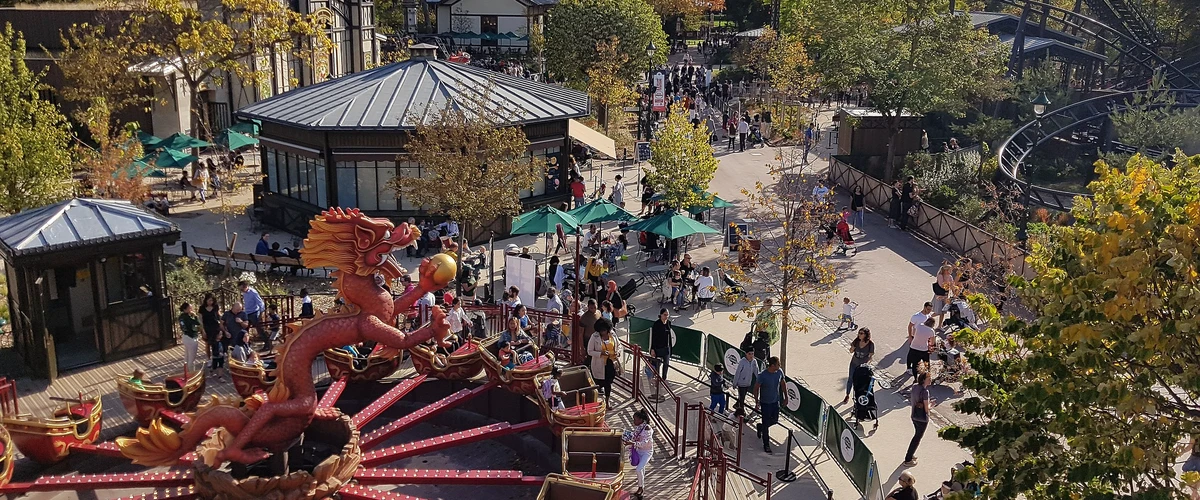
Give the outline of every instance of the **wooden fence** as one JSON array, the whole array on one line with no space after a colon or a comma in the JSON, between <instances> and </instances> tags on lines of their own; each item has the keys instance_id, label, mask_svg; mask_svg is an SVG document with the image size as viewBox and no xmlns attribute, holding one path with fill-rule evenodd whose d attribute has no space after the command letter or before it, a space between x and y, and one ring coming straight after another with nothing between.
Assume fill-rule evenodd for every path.
<instances>
[{"instance_id":1,"label":"wooden fence","mask_svg":"<svg viewBox=\"0 0 1200 500\"><path fill-rule=\"evenodd\" d=\"M969 258L988 267L997 266L1009 269L1011 273L1032 278L1032 271L1025 262L1026 251L996 236L953 215L926 204L918 204L917 216L909 219L910 228L953 254ZM831 159L829 170L829 179L850 194L856 185L863 190L866 205L886 215L890 205L891 187L883 182L836 159Z\"/></svg>"}]
</instances>

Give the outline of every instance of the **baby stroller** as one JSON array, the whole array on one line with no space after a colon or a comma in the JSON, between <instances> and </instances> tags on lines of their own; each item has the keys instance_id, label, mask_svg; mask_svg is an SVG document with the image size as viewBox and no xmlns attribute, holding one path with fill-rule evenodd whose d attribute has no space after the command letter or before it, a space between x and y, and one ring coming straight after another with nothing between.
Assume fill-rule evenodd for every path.
<instances>
[{"instance_id":1,"label":"baby stroller","mask_svg":"<svg viewBox=\"0 0 1200 500\"><path fill-rule=\"evenodd\" d=\"M856 255L857 252L850 231L850 227L848 223L844 218L838 221L835 227L835 231L836 235L841 241L837 250L846 256L849 251L853 250Z\"/></svg>"},{"instance_id":2,"label":"baby stroller","mask_svg":"<svg viewBox=\"0 0 1200 500\"><path fill-rule=\"evenodd\" d=\"M977 318L975 314L966 300L960 297L953 300L950 305L949 310L949 318L944 321L942 327L944 331L952 331L963 328L967 328L978 329Z\"/></svg>"},{"instance_id":3,"label":"baby stroller","mask_svg":"<svg viewBox=\"0 0 1200 500\"><path fill-rule=\"evenodd\" d=\"M875 378L872 367L865 365L860 365L855 371L853 377L854 410L853 414L855 428L862 428L861 421L875 421L873 430L878 428L878 414L874 391Z\"/></svg>"}]
</instances>

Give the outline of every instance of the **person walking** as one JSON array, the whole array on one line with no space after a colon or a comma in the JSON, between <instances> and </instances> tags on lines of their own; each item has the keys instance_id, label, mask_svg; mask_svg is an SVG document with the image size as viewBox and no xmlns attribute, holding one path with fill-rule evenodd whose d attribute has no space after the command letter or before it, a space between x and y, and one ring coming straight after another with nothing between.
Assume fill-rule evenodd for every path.
<instances>
[{"instance_id":1,"label":"person walking","mask_svg":"<svg viewBox=\"0 0 1200 500\"><path fill-rule=\"evenodd\" d=\"M913 389L910 397L911 403L911 417L914 427L914 435L910 442L904 461L902 465L906 467L912 467L917 465L917 458L915 454L928 425L928 414L930 407L935 403L930 397L927 388L932 380L928 372L920 372L917 377L917 382Z\"/></svg>"},{"instance_id":2,"label":"person walking","mask_svg":"<svg viewBox=\"0 0 1200 500\"><path fill-rule=\"evenodd\" d=\"M735 369L734 380L734 385L737 389L738 395L737 403L735 409L735 416L744 417L746 413L744 400L747 393L751 392L759 375L759 366L755 359L755 354L753 350L746 350L743 358L740 359Z\"/></svg>"},{"instance_id":3,"label":"person walking","mask_svg":"<svg viewBox=\"0 0 1200 500\"><path fill-rule=\"evenodd\" d=\"M654 364L655 371L661 370L660 375L664 382L668 377L668 370L671 354L673 332L668 310L665 308L661 308L658 318L652 325L650 343L650 354L655 359Z\"/></svg>"},{"instance_id":4,"label":"person walking","mask_svg":"<svg viewBox=\"0 0 1200 500\"><path fill-rule=\"evenodd\" d=\"M603 317L595 321L595 332L590 337L587 348L587 353L591 358L590 368L593 377L603 391L607 403L611 393L611 385L618 372L617 366L622 352L620 342L612 335L613 323Z\"/></svg>"},{"instance_id":5,"label":"person walking","mask_svg":"<svg viewBox=\"0 0 1200 500\"><path fill-rule=\"evenodd\" d=\"M773 454L770 444L769 428L778 422L780 407L781 396L786 393L785 376L780 366L778 357L771 356L768 360L767 369L758 375L758 386L756 390L756 397L758 401L758 407L761 414L761 422L756 426L757 435L762 438L764 451L769 454Z\"/></svg>"},{"instance_id":6,"label":"person walking","mask_svg":"<svg viewBox=\"0 0 1200 500\"><path fill-rule=\"evenodd\" d=\"M622 180L624 178L620 175L615 176L615 182L611 192L612 202L623 209L625 205L624 197L625 185Z\"/></svg>"},{"instance_id":7,"label":"person walking","mask_svg":"<svg viewBox=\"0 0 1200 500\"><path fill-rule=\"evenodd\" d=\"M637 473L638 479L638 488L633 496L636 500L641 500L643 496L645 477L645 470L653 454L653 429L649 424L648 412L644 409L638 409L633 416L634 428L622 435L622 441L630 447L630 461Z\"/></svg>"},{"instance_id":8,"label":"person walking","mask_svg":"<svg viewBox=\"0 0 1200 500\"><path fill-rule=\"evenodd\" d=\"M904 471L900 473L898 480L898 487L887 496L885 500L918 500L919 496L915 488L915 477L908 471Z\"/></svg>"},{"instance_id":9,"label":"person walking","mask_svg":"<svg viewBox=\"0 0 1200 500\"><path fill-rule=\"evenodd\" d=\"M265 304L261 296L257 290L250 286L248 282L243 280L238 282L238 287L243 295L243 302L246 316L251 328L253 327L264 343L263 352L269 352L272 350L273 342L270 335L262 325L262 317L265 312Z\"/></svg>"},{"instance_id":10,"label":"person walking","mask_svg":"<svg viewBox=\"0 0 1200 500\"><path fill-rule=\"evenodd\" d=\"M852 215L850 222L853 222L861 234L865 232L865 195L861 186L855 185L852 191L850 208Z\"/></svg>"},{"instance_id":11,"label":"person walking","mask_svg":"<svg viewBox=\"0 0 1200 500\"><path fill-rule=\"evenodd\" d=\"M910 216L909 211L914 205L917 195L917 188L914 176L909 175L901 187L900 204L901 211L899 221L899 229L906 232Z\"/></svg>"},{"instance_id":12,"label":"person walking","mask_svg":"<svg viewBox=\"0 0 1200 500\"><path fill-rule=\"evenodd\" d=\"M709 411L716 411L719 407L719 414L724 415L727 408L727 402L725 392L725 386L727 382L724 377L724 366L721 364L716 364L709 375L710 401Z\"/></svg>"},{"instance_id":13,"label":"person walking","mask_svg":"<svg viewBox=\"0 0 1200 500\"><path fill-rule=\"evenodd\" d=\"M870 328L859 328L857 338L851 343L850 350L852 355L849 367L849 375L846 386L846 395L842 403L845 404L849 402L853 388L853 380L855 371L862 365L869 363L873 358L875 351L875 347L871 337Z\"/></svg>"},{"instance_id":14,"label":"person walking","mask_svg":"<svg viewBox=\"0 0 1200 500\"><path fill-rule=\"evenodd\" d=\"M897 178L890 187L891 195L889 199L889 228L898 228L902 210L901 202L902 188L902 182Z\"/></svg>"},{"instance_id":15,"label":"person walking","mask_svg":"<svg viewBox=\"0 0 1200 500\"><path fill-rule=\"evenodd\" d=\"M943 264L939 269L932 287L934 293L933 308L933 313L937 315L938 328L942 328L944 321L945 315L949 308L952 291L956 286L957 282L953 274L953 266L948 264Z\"/></svg>"},{"instance_id":16,"label":"person walking","mask_svg":"<svg viewBox=\"0 0 1200 500\"><path fill-rule=\"evenodd\" d=\"M750 126L745 117L744 116L738 120L737 130L739 141L739 152L745 152L746 137L750 131Z\"/></svg>"}]
</instances>

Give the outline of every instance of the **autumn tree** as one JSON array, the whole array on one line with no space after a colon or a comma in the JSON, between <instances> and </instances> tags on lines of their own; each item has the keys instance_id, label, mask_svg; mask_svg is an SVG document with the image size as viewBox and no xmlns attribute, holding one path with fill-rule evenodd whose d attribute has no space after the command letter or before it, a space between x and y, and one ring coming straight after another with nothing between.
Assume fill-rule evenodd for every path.
<instances>
[{"instance_id":1,"label":"autumn tree","mask_svg":"<svg viewBox=\"0 0 1200 500\"><path fill-rule=\"evenodd\" d=\"M231 84L230 79L236 79L246 86L261 86L273 77L274 64L252 64L253 60L270 55L309 62L317 69L327 57L332 45L324 31L324 21L313 15L300 14L277 0L137 0L109 4L106 8L129 13L114 33L96 29L76 29L70 33L71 45L78 54L114 53L126 68L146 62L160 64L173 69L189 90L193 116L197 119L201 135L211 140L213 132L203 89ZM71 87L96 87L99 82L89 81L88 63L92 58L64 58L64 73L73 75ZM111 72L106 71L103 77L110 78Z\"/></svg>"},{"instance_id":2,"label":"autumn tree","mask_svg":"<svg viewBox=\"0 0 1200 500\"><path fill-rule=\"evenodd\" d=\"M652 185L657 186L662 195L661 202L670 207L681 210L701 205L706 202L701 192L710 184L719 164L708 136L707 128L702 124L696 128L688 121L686 111L680 106L672 106L665 122L655 135L651 146L652 158L646 174Z\"/></svg>"},{"instance_id":3,"label":"autumn tree","mask_svg":"<svg viewBox=\"0 0 1200 500\"><path fill-rule=\"evenodd\" d=\"M25 63L26 47L23 37L6 23L0 45L6 55L0 59L0 211L10 214L58 201L71 195L73 182L71 178L72 157L70 149L71 134L67 121L55 105L41 98L39 93L50 88L41 81L43 75L30 70Z\"/></svg>"},{"instance_id":4,"label":"autumn tree","mask_svg":"<svg viewBox=\"0 0 1200 500\"><path fill-rule=\"evenodd\" d=\"M407 153L401 160L421 165L423 173L420 177L399 176L389 181L389 185L412 203L432 213L444 214L451 219L467 226L461 233L465 235L468 229L483 227L502 217L516 215L523 209L519 192L530 190L544 178L545 167L526 154L529 143L521 127L512 125L509 117L499 114L488 106L490 87L472 98L459 100L435 113L431 119L420 121L409 135L405 147Z\"/></svg>"},{"instance_id":5,"label":"autumn tree","mask_svg":"<svg viewBox=\"0 0 1200 500\"><path fill-rule=\"evenodd\" d=\"M1200 258L1200 156L1178 156L1172 169L1139 155L1120 168L1097 162L1098 179L1089 185L1095 199L1076 198L1073 226L1053 226L1047 242L1035 242L1029 262L1034 272L1032 279L1010 278L1023 304L1032 313L1027 317L994 318L983 331L960 335L970 347L968 357L976 374L965 379L964 386L978 393L955 404L956 410L981 417L978 424L945 428L940 434L973 452L978 466L968 472L989 478L983 498L1027 498L1031 500L1070 498L1186 498L1181 483L1200 481L1200 476L1183 479L1175 472L1181 444L1200 431Z\"/></svg>"},{"instance_id":6,"label":"autumn tree","mask_svg":"<svg viewBox=\"0 0 1200 500\"><path fill-rule=\"evenodd\" d=\"M662 28L661 20L651 7L642 0L564 0L548 12L544 30L544 49L549 73L555 78L564 80L569 87L587 91L588 70L598 62L597 45L615 38L621 42L616 50L628 60L617 76L629 86L643 77L652 66L665 63L667 58L667 38ZM645 49L652 41L658 49L652 60Z\"/></svg>"},{"instance_id":7,"label":"autumn tree","mask_svg":"<svg viewBox=\"0 0 1200 500\"><path fill-rule=\"evenodd\" d=\"M725 0L648 0L656 13L665 18L679 16L695 16L708 13L721 11L725 9Z\"/></svg>"},{"instance_id":8,"label":"autumn tree","mask_svg":"<svg viewBox=\"0 0 1200 500\"><path fill-rule=\"evenodd\" d=\"M789 98L796 98L807 94L816 88L818 81L817 75L813 72L813 65L799 36L781 34L767 26L762 36L752 41L735 54L735 63L744 67L769 80L773 90Z\"/></svg>"},{"instance_id":9,"label":"autumn tree","mask_svg":"<svg viewBox=\"0 0 1200 500\"><path fill-rule=\"evenodd\" d=\"M103 25L76 24L61 33L62 50L57 56L56 61L67 84L62 87L61 94L64 99L78 105L72 117L77 122L86 125L100 116L88 109L92 103L102 99L104 103L100 112L110 123L105 128L120 127L113 121L117 114L131 107L149 104L150 99L142 92L144 84L141 78L129 71L130 63L124 38L107 32Z\"/></svg>"},{"instance_id":10,"label":"autumn tree","mask_svg":"<svg viewBox=\"0 0 1200 500\"><path fill-rule=\"evenodd\" d=\"M614 38L596 45L597 60L588 71L588 86L587 91L593 102L599 106L601 116L600 120L607 136L613 117L610 111L614 107L620 109L636 97L636 93L628 87L628 82L620 76L628 62L628 56L618 50L620 43L618 39Z\"/></svg>"},{"instance_id":11,"label":"autumn tree","mask_svg":"<svg viewBox=\"0 0 1200 500\"><path fill-rule=\"evenodd\" d=\"M103 97L92 100L90 107L80 109L77 118L85 124L96 146L80 145L76 148L81 165L88 173L94 195L107 198L128 200L139 205L145 200L147 192L142 180L154 167L137 161L143 156L142 145L127 128L114 127L111 111Z\"/></svg>"},{"instance_id":12,"label":"autumn tree","mask_svg":"<svg viewBox=\"0 0 1200 500\"><path fill-rule=\"evenodd\" d=\"M785 366L789 333L807 331L812 316L803 313L803 306L820 307L831 302L834 292L835 271L828 259L831 249L825 242L821 229L831 217L836 217L827 205L817 204L811 196L807 196L803 176L803 155L799 150L779 148L776 154L777 165L770 165L775 182L772 186L758 181L752 189L743 189L744 200L740 205L746 217L757 221L753 238L760 242L755 266L743 266L738 258L751 250L745 240L751 235L741 234L742 243L737 256L724 256L718 265L728 275L745 286L750 293L741 295L742 310L729 318L734 321L744 318L755 319L764 300L770 297L778 309L780 346L778 350L781 366Z\"/></svg>"}]
</instances>

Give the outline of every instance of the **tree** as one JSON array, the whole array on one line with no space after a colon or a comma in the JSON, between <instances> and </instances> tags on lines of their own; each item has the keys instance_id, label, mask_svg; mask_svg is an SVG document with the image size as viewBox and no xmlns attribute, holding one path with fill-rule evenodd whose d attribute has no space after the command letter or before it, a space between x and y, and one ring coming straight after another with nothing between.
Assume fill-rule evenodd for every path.
<instances>
[{"instance_id":1,"label":"tree","mask_svg":"<svg viewBox=\"0 0 1200 500\"><path fill-rule=\"evenodd\" d=\"M597 61L596 45L614 38L620 40L619 51L629 61L617 75L630 86L654 65L666 63L667 41L659 16L642 0L564 0L548 13L544 30L546 59L549 71L554 78L564 80L568 86L581 90L587 89L587 72ZM659 49L652 60L645 50L651 41Z\"/></svg>"},{"instance_id":2,"label":"tree","mask_svg":"<svg viewBox=\"0 0 1200 500\"><path fill-rule=\"evenodd\" d=\"M543 179L545 168L526 155L529 142L520 127L507 125L508 120L487 107L487 90L476 98L459 101L439 111L431 121L419 123L409 135L405 148L409 152L403 160L421 165L424 174L420 177L399 176L388 182L391 187L431 213L441 213L469 227L482 227L501 217L519 214L523 210L519 192L532 189L535 183Z\"/></svg>"},{"instance_id":3,"label":"tree","mask_svg":"<svg viewBox=\"0 0 1200 500\"><path fill-rule=\"evenodd\" d=\"M731 315L730 319L735 321L742 317L755 318L762 301L769 297L779 307L780 363L785 367L788 337L790 331L806 331L811 317L800 315L803 305L819 306L830 302L834 292L835 272L827 259L831 248L825 244L821 229L833 215L827 205L821 205L805 193L802 172L803 155L800 150L779 148L777 152L778 167L772 169L775 185L771 186L758 182L753 189L742 189L745 200L741 205L748 216L758 221L754 236L761 243L756 266L748 268L742 266L738 258L749 250L744 246L737 257L724 256L718 266L730 276L741 283L751 292L742 296L743 308L740 314Z\"/></svg>"},{"instance_id":4,"label":"tree","mask_svg":"<svg viewBox=\"0 0 1200 500\"><path fill-rule=\"evenodd\" d=\"M76 148L82 165L89 175L94 195L108 198L128 200L139 206L145 199L147 191L142 181L151 165L144 167L136 162L142 155L142 145L129 130L113 126L112 113L103 97L92 100L90 108L81 108L76 117L85 124L92 138L96 143L96 147L81 145Z\"/></svg>"},{"instance_id":5,"label":"tree","mask_svg":"<svg viewBox=\"0 0 1200 500\"><path fill-rule=\"evenodd\" d=\"M41 80L43 75L30 70L25 63L26 47L23 37L6 24L0 42L6 54L0 62L0 210L9 214L55 202L70 196L73 183L71 176L72 157L70 149L71 134L67 121L54 104L40 98L39 93L50 89Z\"/></svg>"},{"instance_id":6,"label":"tree","mask_svg":"<svg viewBox=\"0 0 1200 500\"><path fill-rule=\"evenodd\" d=\"M1178 107L1172 93L1161 89L1161 79L1156 79L1157 84L1152 88L1152 92L1135 96L1128 104L1130 106L1124 111L1110 116L1120 142L1133 147L1145 155L1148 149L1157 149L1163 151L1163 156L1169 156L1172 148L1180 148L1186 153L1200 153L1200 109L1193 107Z\"/></svg>"},{"instance_id":7,"label":"tree","mask_svg":"<svg viewBox=\"0 0 1200 500\"><path fill-rule=\"evenodd\" d=\"M129 71L130 63L125 44L127 40L120 36L111 36L102 25L81 24L72 26L60 35L63 48L56 61L67 84L62 87L61 94L64 99L79 105L72 118L85 125L99 117L88 109L92 102L103 99L104 103L102 113L104 118L111 122L104 127L109 128L118 125L112 122L116 115L130 107L149 103L151 99L140 92L144 85L141 78Z\"/></svg>"},{"instance_id":8,"label":"tree","mask_svg":"<svg viewBox=\"0 0 1200 500\"><path fill-rule=\"evenodd\" d=\"M818 83L817 75L811 71L813 66L798 35L782 35L769 27L766 27L762 36L745 45L735 56L736 63L770 80L773 90L791 98L802 97L815 89Z\"/></svg>"},{"instance_id":9,"label":"tree","mask_svg":"<svg viewBox=\"0 0 1200 500\"><path fill-rule=\"evenodd\" d=\"M588 69L588 92L594 103L598 104L601 115L600 120L607 136L610 131L610 124L613 120L610 110L615 106L621 108L635 98L636 94L620 76L628 61L628 56L618 50L620 43L618 39L614 38L596 45L597 58L592 67Z\"/></svg>"},{"instance_id":10,"label":"tree","mask_svg":"<svg viewBox=\"0 0 1200 500\"><path fill-rule=\"evenodd\" d=\"M655 12L664 18L679 16L694 16L704 14L711 12L721 11L725 9L725 0L648 0Z\"/></svg>"},{"instance_id":11,"label":"tree","mask_svg":"<svg viewBox=\"0 0 1200 500\"><path fill-rule=\"evenodd\" d=\"M258 86L273 78L273 64L252 64L253 60L270 54L290 60L311 61L317 73L332 46L324 32L320 14L302 15L277 0L201 0L194 2L179 0L136 0L132 3L113 4L107 8L129 12L129 16L114 33L105 33L101 30L73 30L71 36L76 37L72 46L80 53L114 51L126 68L149 61L156 61L174 69L190 93L192 112L204 137L212 139L211 120L202 90L208 87L228 84L226 78L235 77L247 86ZM88 80L87 58L64 59L70 68L63 69L65 73L76 75L76 82Z\"/></svg>"},{"instance_id":12,"label":"tree","mask_svg":"<svg viewBox=\"0 0 1200 500\"><path fill-rule=\"evenodd\" d=\"M985 498L1185 498L1174 468L1180 442L1200 432L1200 320L1200 266L1195 256L1200 254L1200 156L1177 156L1174 169L1137 155L1122 169L1097 161L1098 180L1090 184L1095 200L1078 198L1072 210L1074 225L1053 227L1047 243L1035 242L1029 261L1035 274L1031 279L1010 278L1023 304L1031 310L1028 318L996 317L994 309L979 301L992 320L982 332L966 332L961 336L971 347L967 355L976 373L965 380L964 386L979 393L954 404L959 411L983 417L977 426L945 428L940 434L972 451L978 460L974 473L991 479Z\"/></svg>"},{"instance_id":13,"label":"tree","mask_svg":"<svg viewBox=\"0 0 1200 500\"><path fill-rule=\"evenodd\" d=\"M674 105L669 111L665 124L656 134L651 146L652 158L646 174L652 185L657 186L662 194L661 200L664 205L680 210L702 205L705 201L701 194L711 181L719 163L715 157L705 126L695 127L688 121L686 110Z\"/></svg>"}]
</instances>

